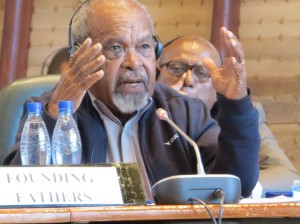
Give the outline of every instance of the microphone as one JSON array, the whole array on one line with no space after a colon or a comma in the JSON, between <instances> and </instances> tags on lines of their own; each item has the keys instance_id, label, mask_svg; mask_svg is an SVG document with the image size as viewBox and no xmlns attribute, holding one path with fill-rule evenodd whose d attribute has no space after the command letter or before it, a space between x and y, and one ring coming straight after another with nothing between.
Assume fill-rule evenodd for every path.
<instances>
[{"instance_id":1,"label":"microphone","mask_svg":"<svg viewBox=\"0 0 300 224\"><path fill-rule=\"evenodd\" d=\"M157 117L161 120L165 120L166 121L173 127L193 146L194 151L196 155L197 163L197 174L202 175L206 174L205 173L202 162L200 154L199 149L196 143L179 128L173 121L169 119L167 113L164 109L160 108L159 107L156 111L156 113Z\"/></svg>"},{"instance_id":2,"label":"microphone","mask_svg":"<svg viewBox=\"0 0 300 224\"><path fill-rule=\"evenodd\" d=\"M240 179L236 176L228 174L205 174L201 158L199 149L196 143L179 128L173 121L169 119L166 111L162 108L158 108L155 113L159 119L165 121L169 124L193 146L197 161L197 174L187 175L177 175L168 177L161 180L154 184L151 189L154 200L156 204L190 204L192 200L196 198L206 203L219 203L220 197L220 190L224 196L225 194L224 203L236 203L240 200L241 194L241 188Z\"/></svg>"}]
</instances>

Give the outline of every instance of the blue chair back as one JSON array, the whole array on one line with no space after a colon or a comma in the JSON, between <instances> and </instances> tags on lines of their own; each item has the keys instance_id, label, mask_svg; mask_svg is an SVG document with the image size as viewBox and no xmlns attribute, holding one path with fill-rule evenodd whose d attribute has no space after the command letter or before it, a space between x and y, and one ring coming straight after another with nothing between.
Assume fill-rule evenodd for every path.
<instances>
[{"instance_id":1,"label":"blue chair back","mask_svg":"<svg viewBox=\"0 0 300 224\"><path fill-rule=\"evenodd\" d=\"M16 80L5 87L1 90L0 95L0 164L2 164L4 157L8 154L10 149L13 145L15 143L15 139L19 125L20 118L23 112L23 105L26 99L33 96L40 96L41 94L50 90L55 86L59 79L61 75L48 75L44 76L32 76Z\"/></svg>"}]
</instances>

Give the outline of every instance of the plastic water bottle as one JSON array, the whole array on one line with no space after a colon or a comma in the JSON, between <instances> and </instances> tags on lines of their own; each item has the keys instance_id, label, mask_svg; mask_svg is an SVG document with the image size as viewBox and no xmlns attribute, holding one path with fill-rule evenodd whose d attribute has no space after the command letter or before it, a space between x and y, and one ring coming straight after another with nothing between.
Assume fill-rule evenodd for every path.
<instances>
[{"instance_id":1,"label":"plastic water bottle","mask_svg":"<svg viewBox=\"0 0 300 224\"><path fill-rule=\"evenodd\" d=\"M60 101L58 107L59 105L59 116L57 121L55 127L52 138L52 155L53 163L58 165L67 164L81 164L81 156L82 152L81 141L78 129L74 119L72 115L73 113L73 101Z\"/></svg>"},{"instance_id":2,"label":"plastic water bottle","mask_svg":"<svg viewBox=\"0 0 300 224\"><path fill-rule=\"evenodd\" d=\"M21 143L20 148L22 165L49 165L51 158L51 151L50 140L47 129L43 120L41 116L42 107L40 102L30 102L26 105L28 116L23 129L21 137Z\"/></svg>"},{"instance_id":3,"label":"plastic water bottle","mask_svg":"<svg viewBox=\"0 0 300 224\"><path fill-rule=\"evenodd\" d=\"M300 200L300 180L294 180L293 183L292 189L293 193L293 197L296 199Z\"/></svg>"}]
</instances>

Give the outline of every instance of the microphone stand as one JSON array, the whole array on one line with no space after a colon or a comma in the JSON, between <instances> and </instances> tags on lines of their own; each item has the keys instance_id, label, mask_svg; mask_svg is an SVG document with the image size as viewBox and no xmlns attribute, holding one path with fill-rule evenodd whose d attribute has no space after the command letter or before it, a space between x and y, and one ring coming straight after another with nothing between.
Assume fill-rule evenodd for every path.
<instances>
[{"instance_id":1,"label":"microphone stand","mask_svg":"<svg viewBox=\"0 0 300 224\"><path fill-rule=\"evenodd\" d=\"M201 175L205 175L205 173L202 162L200 154L199 149L196 143L180 129L174 122L167 117L165 117L164 120L165 120L181 134L193 147L196 155L197 161L197 174Z\"/></svg>"}]
</instances>

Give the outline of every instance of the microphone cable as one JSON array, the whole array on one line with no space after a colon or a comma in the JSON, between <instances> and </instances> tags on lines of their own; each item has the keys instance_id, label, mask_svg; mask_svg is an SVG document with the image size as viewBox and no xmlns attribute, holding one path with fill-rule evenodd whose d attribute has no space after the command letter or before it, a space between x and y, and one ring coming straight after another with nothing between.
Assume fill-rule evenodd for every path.
<instances>
[{"instance_id":1,"label":"microphone cable","mask_svg":"<svg viewBox=\"0 0 300 224\"><path fill-rule=\"evenodd\" d=\"M221 224L222 220L223 212L223 207L225 198L224 191L220 189L217 189L214 194L216 198L220 199L220 205L218 219L218 223L216 220L213 215L212 211L209 208L205 202L198 198L191 198L188 200L192 202L194 201L199 202L197 203L202 204L207 211L213 222L213 224Z\"/></svg>"},{"instance_id":2,"label":"microphone cable","mask_svg":"<svg viewBox=\"0 0 300 224\"><path fill-rule=\"evenodd\" d=\"M223 212L223 207L225 198L224 191L220 189L217 189L215 192L215 196L220 199L220 206L219 211L218 224L221 224L222 220Z\"/></svg>"},{"instance_id":3,"label":"microphone cable","mask_svg":"<svg viewBox=\"0 0 300 224\"><path fill-rule=\"evenodd\" d=\"M205 202L200 199L196 198L191 198L189 199L191 202L195 201L199 203L200 204L202 204L208 213L213 222L213 224L217 224L216 220L213 215L212 212L206 204Z\"/></svg>"}]
</instances>

